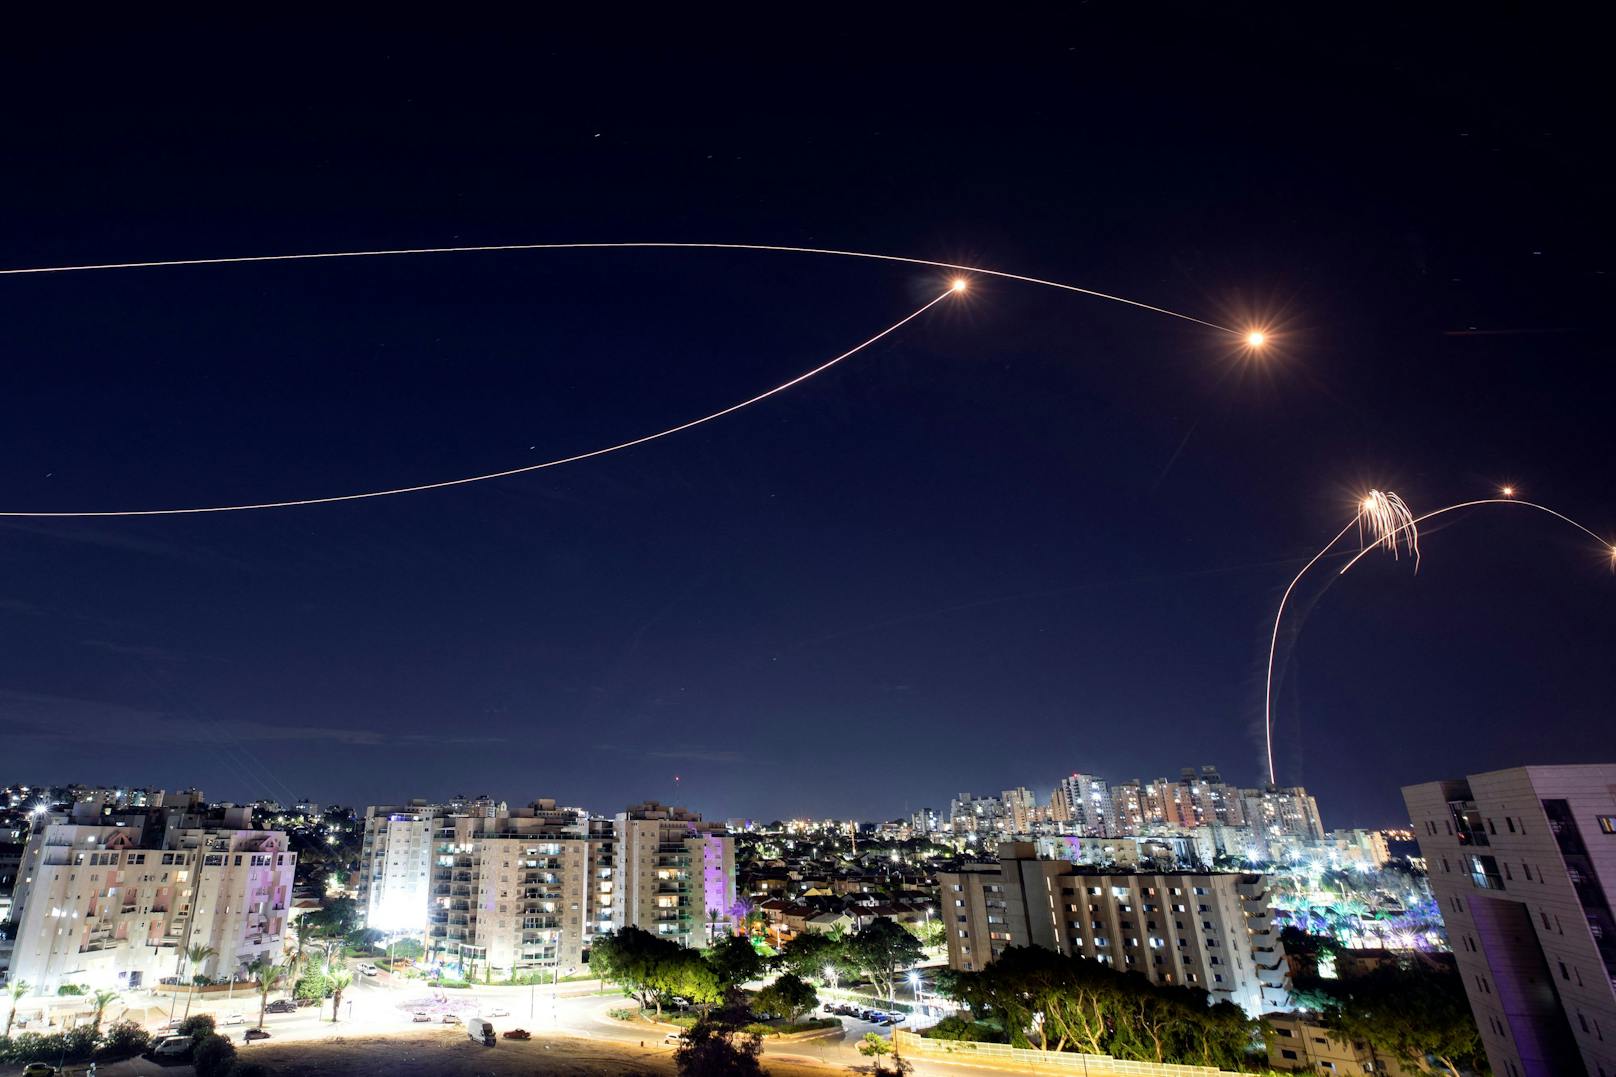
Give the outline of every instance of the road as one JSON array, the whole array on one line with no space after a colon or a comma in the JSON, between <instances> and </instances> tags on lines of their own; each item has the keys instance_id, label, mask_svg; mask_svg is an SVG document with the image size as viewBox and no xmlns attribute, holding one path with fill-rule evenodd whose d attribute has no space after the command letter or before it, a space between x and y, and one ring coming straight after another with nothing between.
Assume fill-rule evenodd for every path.
<instances>
[{"instance_id":1,"label":"road","mask_svg":"<svg viewBox=\"0 0 1616 1077\"><path fill-rule=\"evenodd\" d=\"M440 990L386 974L376 977L357 976L344 994L339 1021L333 1022L331 1002L285 1014L267 1014L264 1025L271 1038L244 1044L241 1033L258 1019L258 999L254 996L192 1008L213 1015L237 1045L241 1059L262 1062L280 1075L357 1075L384 1072L399 1077L414 1073L479 1075L508 1074L672 1073L672 1048L662 1042L666 1029L651 1024L622 1022L608 1016L609 1010L633 1007L614 990L601 995L591 983ZM765 1040L765 1060L775 1077L819 1077L825 1073L871 1068L855 1047L867 1032L889 1033L889 1029L846 1017L840 1034L783 1044ZM527 1043L503 1040L492 1051L468 1040L461 1024L445 1024L444 1017L487 1016L500 1032L523 1027L535 1037ZM1002 1077L1003 1070L915 1059L915 1074L923 1077ZM190 1067L159 1067L135 1060L99 1070L98 1077L190 1077ZM223 1020L230 1012L242 1014L245 1024L225 1025ZM422 1012L430 1017L426 1023L414 1020Z\"/></svg>"}]
</instances>

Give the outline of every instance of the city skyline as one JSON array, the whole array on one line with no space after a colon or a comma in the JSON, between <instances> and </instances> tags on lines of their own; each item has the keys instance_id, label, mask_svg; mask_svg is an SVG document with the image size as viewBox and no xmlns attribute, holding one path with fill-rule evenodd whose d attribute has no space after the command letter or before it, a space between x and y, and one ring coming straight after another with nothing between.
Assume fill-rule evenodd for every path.
<instances>
[{"instance_id":1,"label":"city skyline","mask_svg":"<svg viewBox=\"0 0 1616 1077\"><path fill-rule=\"evenodd\" d=\"M1155 38L1161 69L1148 83L1103 43L1132 25L1125 13L1073 13L1041 40L888 55L827 81L812 49L705 75L581 47L487 93L470 59L417 64L445 81L378 102L305 87L240 91L229 103L164 92L152 71L107 94L85 79L17 118L6 267L540 242L732 242L890 253L1063 281L1266 336L1258 351L1205 324L990 277L808 383L685 434L563 468L418 496L254 515L176 519L7 521L1 704L19 774L229 787L241 798L321 793L369 802L474 789L690 801L709 813L896 815L953 791L1048 782L1027 757L1147 778L1163 748L1253 786L1265 777L1263 666L1279 592L1370 490L1395 490L1417 514L1504 488L1616 535L1616 500L1589 441L1612 389L1603 340L1605 203L1577 64L1522 68L1517 33L1411 17L1393 42L1199 12ZM291 498L437 481L589 451L682 423L780 385L942 294L953 274L920 266L762 251L645 250L495 253L0 277L15 415L0 434L0 510L47 512ZM1611 575L1598 543L1524 514L1478 513L1425 534L1422 564L1370 558L1341 579L1321 565L1291 600L1275 666L1274 753L1279 784L1306 786L1344 823L1393 822L1401 786L1436 773L1572 759L1616 688L1616 672L1585 657L1616 647ZM623 64L712 108L603 91L561 122L553 104ZM935 116L914 101L942 70L977 71L976 87ZM1252 34L1271 42L1258 66L1226 65ZM37 53L12 68L48 80L54 65ZM1230 125L1262 101L1260 133ZM837 754L836 765L797 766L814 749Z\"/></svg>"}]
</instances>

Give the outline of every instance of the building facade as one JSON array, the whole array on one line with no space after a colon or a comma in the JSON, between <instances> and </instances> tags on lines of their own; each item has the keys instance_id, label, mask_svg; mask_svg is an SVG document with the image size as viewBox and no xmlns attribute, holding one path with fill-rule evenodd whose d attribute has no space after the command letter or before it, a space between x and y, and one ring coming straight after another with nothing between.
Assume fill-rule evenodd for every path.
<instances>
[{"instance_id":1,"label":"building facade","mask_svg":"<svg viewBox=\"0 0 1616 1077\"><path fill-rule=\"evenodd\" d=\"M616 815L614 870L616 885L615 921L618 927L633 926L688 946L704 946L719 923L728 923L735 900L734 843L723 824L703 822L699 815L680 808L647 801Z\"/></svg>"},{"instance_id":2,"label":"building facade","mask_svg":"<svg viewBox=\"0 0 1616 1077\"><path fill-rule=\"evenodd\" d=\"M1038 859L1031 843L1005 843L997 863L939 875L941 915L947 931L950 968L963 971L979 970L1010 946L1037 946L1144 974L1156 983L1205 989L1214 1001L1232 1001L1254 1016L1289 1006L1289 984L1284 952L1270 918L1263 876L1226 873L1087 873L1064 861Z\"/></svg>"},{"instance_id":3,"label":"building facade","mask_svg":"<svg viewBox=\"0 0 1616 1077\"><path fill-rule=\"evenodd\" d=\"M560 807L546 798L521 808L436 816L433 835L426 926L429 959L459 970L463 977L483 980L563 975L582 966L593 937L613 925L613 844L610 827L580 809Z\"/></svg>"},{"instance_id":4,"label":"building facade","mask_svg":"<svg viewBox=\"0 0 1616 1077\"><path fill-rule=\"evenodd\" d=\"M1616 764L1517 768L1406 787L1404 797L1492 1069L1498 1077L1541 1077L1570 1074L1616 1077L1616 919Z\"/></svg>"},{"instance_id":5,"label":"building facade","mask_svg":"<svg viewBox=\"0 0 1616 1077\"><path fill-rule=\"evenodd\" d=\"M447 808L416 799L407 805L366 807L364 817L357 899L368 927L387 932L422 934L427 928L435 831Z\"/></svg>"},{"instance_id":6,"label":"building facade","mask_svg":"<svg viewBox=\"0 0 1616 1077\"><path fill-rule=\"evenodd\" d=\"M68 812L40 816L26 844L16 895L18 930L12 953L11 979L30 983L36 993L54 994L63 983L117 991L149 986L164 977L199 974L217 978L238 974L261 954L277 960L282 950L296 860L282 833L253 828L246 807L199 812L186 808L150 808L115 812L98 801L84 801ZM184 952L194 946L210 947L216 952L194 968L187 965Z\"/></svg>"}]
</instances>

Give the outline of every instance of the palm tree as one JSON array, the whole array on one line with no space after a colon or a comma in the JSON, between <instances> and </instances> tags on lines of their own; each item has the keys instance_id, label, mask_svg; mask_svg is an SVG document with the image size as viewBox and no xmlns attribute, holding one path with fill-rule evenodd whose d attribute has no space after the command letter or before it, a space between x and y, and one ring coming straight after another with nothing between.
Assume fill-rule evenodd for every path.
<instances>
[{"instance_id":1,"label":"palm tree","mask_svg":"<svg viewBox=\"0 0 1616 1077\"><path fill-rule=\"evenodd\" d=\"M9 1039L15 1017L18 1004L30 989L30 984L25 981L17 981L10 984L8 988L11 1004L5 1028L4 1037Z\"/></svg>"},{"instance_id":2,"label":"palm tree","mask_svg":"<svg viewBox=\"0 0 1616 1077\"><path fill-rule=\"evenodd\" d=\"M261 954L246 967L254 980L261 999L258 1027L262 1028L267 1007L268 996L282 976L285 971L266 955Z\"/></svg>"},{"instance_id":3,"label":"palm tree","mask_svg":"<svg viewBox=\"0 0 1616 1077\"><path fill-rule=\"evenodd\" d=\"M196 944L187 948L185 955L188 962L188 969L194 969L212 957L217 956L217 949L206 945ZM193 975L189 984L185 1012L182 1020L187 1019L195 988L195 975Z\"/></svg>"},{"instance_id":4,"label":"palm tree","mask_svg":"<svg viewBox=\"0 0 1616 1077\"><path fill-rule=\"evenodd\" d=\"M313 922L302 916L292 922L291 929L296 939L296 959L301 962L305 946L309 938L313 936L315 926Z\"/></svg>"},{"instance_id":5,"label":"palm tree","mask_svg":"<svg viewBox=\"0 0 1616 1077\"><path fill-rule=\"evenodd\" d=\"M118 992L110 990L96 990L94 994L94 1018L92 1026L93 1031L98 1035L106 1008L113 1002L122 997Z\"/></svg>"},{"instance_id":6,"label":"palm tree","mask_svg":"<svg viewBox=\"0 0 1616 1077\"><path fill-rule=\"evenodd\" d=\"M330 980L333 991L333 1022L338 1021L342 995L344 991L352 981L352 973L344 967L338 966L330 972Z\"/></svg>"}]
</instances>

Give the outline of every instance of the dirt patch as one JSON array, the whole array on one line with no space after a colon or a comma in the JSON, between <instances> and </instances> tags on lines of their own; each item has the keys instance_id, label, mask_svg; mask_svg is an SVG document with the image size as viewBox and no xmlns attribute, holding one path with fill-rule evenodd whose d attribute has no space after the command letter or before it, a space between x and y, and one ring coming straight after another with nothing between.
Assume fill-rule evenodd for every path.
<instances>
[{"instance_id":1,"label":"dirt patch","mask_svg":"<svg viewBox=\"0 0 1616 1077\"><path fill-rule=\"evenodd\" d=\"M537 1035L528 1042L502 1040L492 1049L471 1042L462 1030L458 1029L255 1046L241 1051L239 1058L266 1066L278 1077L440 1077L583 1077L593 1075L666 1077L675 1073L671 1051L602 1040ZM826 1077L833 1069L765 1058L764 1065L771 1077Z\"/></svg>"}]
</instances>

